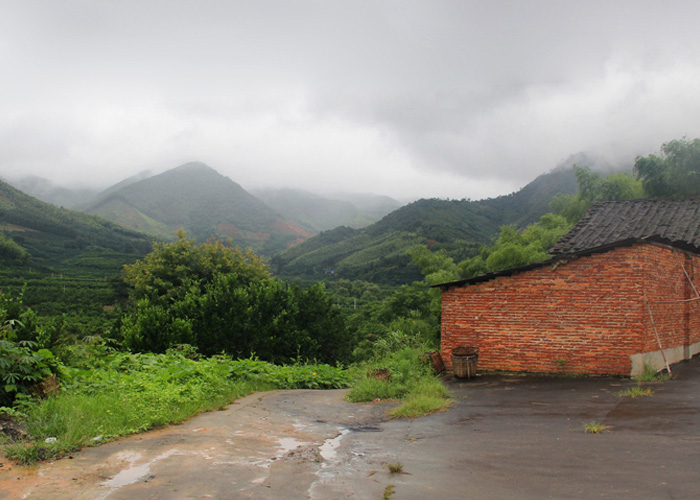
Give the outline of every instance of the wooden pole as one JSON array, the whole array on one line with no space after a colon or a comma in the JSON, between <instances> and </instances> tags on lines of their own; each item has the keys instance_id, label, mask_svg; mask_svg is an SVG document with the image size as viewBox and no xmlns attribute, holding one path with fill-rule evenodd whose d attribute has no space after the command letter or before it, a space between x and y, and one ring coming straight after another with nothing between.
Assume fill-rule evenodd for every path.
<instances>
[{"instance_id":1,"label":"wooden pole","mask_svg":"<svg viewBox=\"0 0 700 500\"><path fill-rule=\"evenodd\" d=\"M662 356L665 365L668 372L671 377L672 373L663 349L658 332L651 309L646 297L646 292L644 289L644 299L652 324L655 334Z\"/></svg>"}]
</instances>

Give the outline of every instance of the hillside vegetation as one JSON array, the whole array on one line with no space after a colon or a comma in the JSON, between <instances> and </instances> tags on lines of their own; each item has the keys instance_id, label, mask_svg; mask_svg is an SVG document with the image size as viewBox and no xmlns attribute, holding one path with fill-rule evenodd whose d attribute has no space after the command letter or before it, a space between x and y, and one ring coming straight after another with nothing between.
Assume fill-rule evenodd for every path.
<instances>
[{"instance_id":1,"label":"hillside vegetation","mask_svg":"<svg viewBox=\"0 0 700 500\"><path fill-rule=\"evenodd\" d=\"M286 247L311 236L308 232L289 222L262 201L246 191L238 184L204 164L192 162L170 170L164 173L108 189L83 210L128 227L162 239L174 239L176 231L182 229L201 242L211 237L222 239L231 238L235 244L267 254Z\"/></svg>"},{"instance_id":2,"label":"hillside vegetation","mask_svg":"<svg viewBox=\"0 0 700 500\"><path fill-rule=\"evenodd\" d=\"M121 267L142 257L152 249L152 238L95 216L72 211L45 203L23 193L4 182L0 182L0 278L3 292L18 294L23 290L23 300L40 315L56 318L51 327L66 334L102 328L109 316L104 309L112 307L118 296L117 278ZM67 329L62 315L69 315L71 327Z\"/></svg>"},{"instance_id":3,"label":"hillside vegetation","mask_svg":"<svg viewBox=\"0 0 700 500\"><path fill-rule=\"evenodd\" d=\"M539 177L516 193L491 199L477 201L459 200L422 199L393 211L376 223L359 230L343 227L324 232L319 235L274 256L272 261L273 271L282 276L318 279L329 276L391 284L407 283L421 278L420 272L405 252L415 244L426 244L434 250L444 250L454 259L463 260L476 254L481 246L488 243L498 234L500 226L510 224L522 227L534 222L550 210L549 203L559 193L569 194L577 192L576 177L571 169L558 169Z\"/></svg>"},{"instance_id":4,"label":"hillside vegetation","mask_svg":"<svg viewBox=\"0 0 700 500\"><path fill-rule=\"evenodd\" d=\"M31 265L59 269L66 269L78 267L86 269L101 269L105 268L103 258L128 262L148 252L152 244L152 239L143 234L130 230L98 217L68 210L45 203L23 193L4 182L0 182L0 227L5 237L5 247L12 241L27 252ZM5 266L17 264L17 259L12 259L5 255L1 262Z\"/></svg>"}]
</instances>

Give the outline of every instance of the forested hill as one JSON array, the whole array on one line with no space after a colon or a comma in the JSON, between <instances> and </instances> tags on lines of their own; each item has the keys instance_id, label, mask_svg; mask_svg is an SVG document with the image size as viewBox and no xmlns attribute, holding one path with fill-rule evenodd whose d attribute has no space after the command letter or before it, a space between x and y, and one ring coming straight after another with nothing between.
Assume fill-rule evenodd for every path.
<instances>
[{"instance_id":1,"label":"forested hill","mask_svg":"<svg viewBox=\"0 0 700 500\"><path fill-rule=\"evenodd\" d=\"M234 243L242 247L250 247L263 254L286 247L297 241L308 238L311 234L286 220L262 201L246 191L238 184L203 163L191 162L160 174L130 183L117 189L111 188L84 210L129 227L163 239L172 239L178 229L184 229L188 235L202 242L212 236L219 238L232 238Z\"/></svg>"},{"instance_id":2,"label":"forested hill","mask_svg":"<svg viewBox=\"0 0 700 500\"><path fill-rule=\"evenodd\" d=\"M395 284L409 282L422 277L406 254L406 250L416 244L427 244L434 248L443 248L459 261L476 253L480 245L489 243L502 225L514 224L521 228L535 221L549 210L549 202L559 193L572 194L577 191L577 181L571 168L559 168L540 176L516 193L480 201L423 199L395 210L376 223L361 230L355 230L345 227L325 232L275 256L272 261L274 271L282 276L295 276L311 279L330 276Z\"/></svg>"},{"instance_id":3,"label":"forested hill","mask_svg":"<svg viewBox=\"0 0 700 500\"><path fill-rule=\"evenodd\" d=\"M57 207L34 198L0 181L0 264L4 267L26 264L56 268L94 265L98 267L107 267L114 271L118 270L122 264L143 256L152 249L152 239L145 235L125 228L98 217Z\"/></svg>"}]
</instances>

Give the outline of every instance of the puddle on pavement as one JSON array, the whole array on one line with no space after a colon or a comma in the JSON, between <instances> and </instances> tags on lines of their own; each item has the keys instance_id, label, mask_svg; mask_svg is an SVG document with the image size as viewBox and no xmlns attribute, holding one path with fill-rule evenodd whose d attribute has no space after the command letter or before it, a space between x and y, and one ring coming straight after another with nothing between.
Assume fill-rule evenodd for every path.
<instances>
[{"instance_id":1,"label":"puddle on pavement","mask_svg":"<svg viewBox=\"0 0 700 500\"><path fill-rule=\"evenodd\" d=\"M148 476L151 468L154 463L167 458L180 452L175 448L164 453L141 465L133 465L142 457L141 453L135 452L124 453L119 455L117 459L128 461L130 465L128 468L121 471L111 478L103 482L101 486L107 489L95 498L95 500L103 500L109 496L115 489L132 484Z\"/></svg>"},{"instance_id":2,"label":"puddle on pavement","mask_svg":"<svg viewBox=\"0 0 700 500\"><path fill-rule=\"evenodd\" d=\"M377 426L362 426L358 427L353 427L348 430L350 430L354 432L381 432L381 428Z\"/></svg>"},{"instance_id":3,"label":"puddle on pavement","mask_svg":"<svg viewBox=\"0 0 700 500\"><path fill-rule=\"evenodd\" d=\"M277 438L279 442L279 447L280 451L276 458L280 458L285 455L289 452L301 446L308 444L307 442L300 441L294 438L288 437L280 437L282 438Z\"/></svg>"},{"instance_id":4,"label":"puddle on pavement","mask_svg":"<svg viewBox=\"0 0 700 500\"><path fill-rule=\"evenodd\" d=\"M322 458L326 461L334 460L337 456L337 448L339 447L344 436L352 432L348 429L342 429L340 433L333 438L326 439L319 449L320 454Z\"/></svg>"}]
</instances>

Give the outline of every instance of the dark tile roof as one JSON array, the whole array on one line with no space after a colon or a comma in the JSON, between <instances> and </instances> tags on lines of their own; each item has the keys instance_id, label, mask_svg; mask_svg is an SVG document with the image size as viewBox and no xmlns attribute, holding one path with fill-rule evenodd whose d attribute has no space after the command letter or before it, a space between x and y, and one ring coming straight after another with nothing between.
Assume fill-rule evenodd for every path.
<instances>
[{"instance_id":1,"label":"dark tile roof","mask_svg":"<svg viewBox=\"0 0 700 500\"><path fill-rule=\"evenodd\" d=\"M603 246L630 239L650 240L665 243L696 252L700 251L700 199L661 200L643 199L640 200L595 202L577 224L556 243L549 253L556 255L567 254Z\"/></svg>"}]
</instances>

